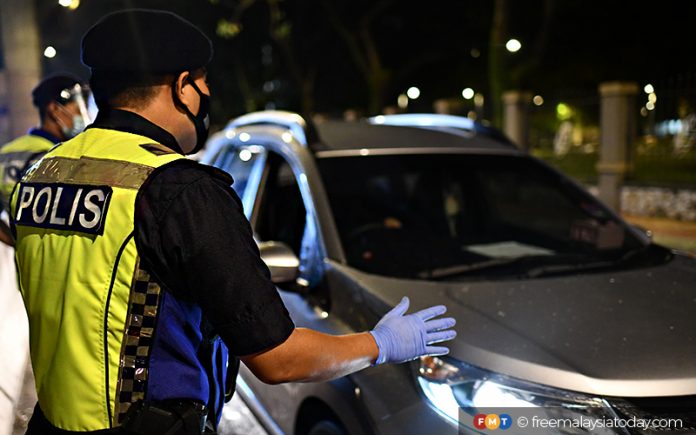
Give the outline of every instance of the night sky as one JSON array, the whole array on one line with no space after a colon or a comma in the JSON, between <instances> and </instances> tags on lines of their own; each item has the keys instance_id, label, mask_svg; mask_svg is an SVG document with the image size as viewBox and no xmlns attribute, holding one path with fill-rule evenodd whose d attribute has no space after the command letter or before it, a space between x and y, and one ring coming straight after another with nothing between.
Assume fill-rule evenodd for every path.
<instances>
[{"instance_id":1,"label":"night sky","mask_svg":"<svg viewBox=\"0 0 696 435\"><path fill-rule=\"evenodd\" d=\"M346 107L367 111L370 103L369 88L345 41L329 18L323 0L286 0L278 3L288 36L285 51L270 35L269 1L257 0L235 22L234 17L239 1L212 0L83 0L75 12L63 8L53 1L40 1L37 11L43 46L52 45L58 50L58 57L43 60L46 73L65 70L87 77L89 71L79 63L79 41L81 36L100 16L109 11L133 6L173 10L200 26L213 40L217 56L209 68L213 91L213 118L218 123L249 110L271 107L300 111L302 98L298 77L315 77L310 91L313 111L339 115ZM696 87L693 26L686 1L633 2L572 0L555 1L544 44L537 50L534 46L544 22L544 0L517 1L508 0L506 35L522 40L523 48L517 53L503 53L504 87L522 87L544 95L596 97L598 83L607 80L635 80L641 85L650 82L670 88L670 92L691 97ZM494 0L436 0L428 2L386 1L367 27L382 67L388 75L382 91L383 105L395 104L397 96L412 85L421 88L421 97L409 105L409 110L431 111L433 100L440 98L457 98L464 87L471 87L485 95L489 92L488 55ZM344 30L360 39L362 23L369 10L382 0L329 1ZM222 20L238 23L242 30L232 38L222 38L216 32ZM532 65L523 73L515 73L526 64ZM472 56L472 50L480 52L478 57Z\"/></svg>"}]
</instances>

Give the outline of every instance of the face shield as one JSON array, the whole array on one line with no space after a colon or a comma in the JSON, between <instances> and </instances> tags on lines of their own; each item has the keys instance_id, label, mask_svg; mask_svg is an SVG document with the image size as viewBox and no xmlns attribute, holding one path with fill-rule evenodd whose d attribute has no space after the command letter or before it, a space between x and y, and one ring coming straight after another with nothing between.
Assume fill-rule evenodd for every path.
<instances>
[{"instance_id":1,"label":"face shield","mask_svg":"<svg viewBox=\"0 0 696 435\"><path fill-rule=\"evenodd\" d=\"M98 114L98 108L92 92L89 92L89 95L87 103L87 110L90 121L91 122L92 122L97 119L96 118Z\"/></svg>"},{"instance_id":2,"label":"face shield","mask_svg":"<svg viewBox=\"0 0 696 435\"><path fill-rule=\"evenodd\" d=\"M63 132L67 138L72 138L81 132L85 127L93 122L94 118L90 112L88 104L91 94L87 85L76 83L74 86L64 89L60 92L60 97L57 101L63 106L69 103L74 102L78 108L79 114L72 114L72 126L62 125Z\"/></svg>"},{"instance_id":3,"label":"face shield","mask_svg":"<svg viewBox=\"0 0 696 435\"><path fill-rule=\"evenodd\" d=\"M65 104L71 102L75 102L86 125L90 124L93 120L88 109L88 103L91 93L88 85L84 85L77 83L73 86L62 90L60 94L60 103Z\"/></svg>"}]
</instances>

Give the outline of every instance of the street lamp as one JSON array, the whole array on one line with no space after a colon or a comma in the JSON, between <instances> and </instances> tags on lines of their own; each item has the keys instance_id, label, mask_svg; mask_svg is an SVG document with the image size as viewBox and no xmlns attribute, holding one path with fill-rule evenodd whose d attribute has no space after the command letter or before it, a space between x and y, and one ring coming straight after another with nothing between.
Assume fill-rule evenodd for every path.
<instances>
[{"instance_id":1,"label":"street lamp","mask_svg":"<svg viewBox=\"0 0 696 435\"><path fill-rule=\"evenodd\" d=\"M80 4L80 0L58 0L58 4L63 7L68 8L72 10L74 10L78 8Z\"/></svg>"},{"instance_id":2,"label":"street lamp","mask_svg":"<svg viewBox=\"0 0 696 435\"><path fill-rule=\"evenodd\" d=\"M420 92L419 88L415 87L410 87L407 91L406 96L407 94L408 98L415 100L416 99L420 96Z\"/></svg>"},{"instance_id":3,"label":"street lamp","mask_svg":"<svg viewBox=\"0 0 696 435\"><path fill-rule=\"evenodd\" d=\"M514 53L520 50L522 46L520 41L516 39L513 38L508 40L505 46L508 51L512 53Z\"/></svg>"},{"instance_id":4,"label":"street lamp","mask_svg":"<svg viewBox=\"0 0 696 435\"><path fill-rule=\"evenodd\" d=\"M474 90L471 88L464 88L462 92L462 97L467 100L469 100L473 98L475 94Z\"/></svg>"},{"instance_id":5,"label":"street lamp","mask_svg":"<svg viewBox=\"0 0 696 435\"><path fill-rule=\"evenodd\" d=\"M46 58L53 58L56 56L57 52L55 48L51 46L47 46L44 51L43 53Z\"/></svg>"}]
</instances>

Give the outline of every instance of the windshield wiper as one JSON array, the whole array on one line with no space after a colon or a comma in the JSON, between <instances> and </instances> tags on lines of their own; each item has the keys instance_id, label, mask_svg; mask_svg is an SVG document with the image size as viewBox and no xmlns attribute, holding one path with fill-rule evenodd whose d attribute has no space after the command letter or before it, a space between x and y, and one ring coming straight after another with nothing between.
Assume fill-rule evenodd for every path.
<instances>
[{"instance_id":1,"label":"windshield wiper","mask_svg":"<svg viewBox=\"0 0 696 435\"><path fill-rule=\"evenodd\" d=\"M562 274L601 268L615 267L623 264L633 259L647 250L646 245L633 249L629 250L617 259L597 259L585 254L537 255L526 255L515 257L509 257L495 258L471 264L457 265L422 271L417 275L422 279L428 279L435 280L449 278L501 267L513 265L526 266L526 270L520 275L529 279L551 274ZM549 263L534 267L530 267L545 259Z\"/></svg>"},{"instance_id":2,"label":"windshield wiper","mask_svg":"<svg viewBox=\"0 0 696 435\"><path fill-rule=\"evenodd\" d=\"M614 267L619 266L628 262L646 251L649 246L642 246L626 251L623 255L616 259L610 260L604 260L571 264L564 263L562 264L554 264L546 265L530 269L525 273L525 277L534 278L547 275L558 274L562 274L590 270L594 269Z\"/></svg>"},{"instance_id":3,"label":"windshield wiper","mask_svg":"<svg viewBox=\"0 0 696 435\"><path fill-rule=\"evenodd\" d=\"M549 257L545 255L539 256L531 256L509 257L496 258L475 263L451 266L422 271L417 275L423 279L437 279L448 278L460 275L465 275L470 273L512 264L519 262L524 259L527 260L532 258Z\"/></svg>"},{"instance_id":4,"label":"windshield wiper","mask_svg":"<svg viewBox=\"0 0 696 435\"><path fill-rule=\"evenodd\" d=\"M523 275L530 278L535 278L547 275L569 273L607 267L615 266L617 263L613 261L600 261L596 262L592 262L575 264L558 264L542 266L530 269Z\"/></svg>"}]
</instances>

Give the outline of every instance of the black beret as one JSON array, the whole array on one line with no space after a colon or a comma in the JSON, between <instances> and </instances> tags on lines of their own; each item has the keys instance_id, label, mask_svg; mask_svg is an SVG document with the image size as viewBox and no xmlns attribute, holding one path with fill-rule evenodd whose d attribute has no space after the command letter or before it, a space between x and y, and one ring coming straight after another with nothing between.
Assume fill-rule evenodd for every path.
<instances>
[{"instance_id":1,"label":"black beret","mask_svg":"<svg viewBox=\"0 0 696 435\"><path fill-rule=\"evenodd\" d=\"M62 94L64 90L69 90L77 84L83 84L82 80L73 75L65 73L60 73L49 76L43 79L32 91L32 97L33 103L36 107L41 108L45 106L52 101L57 101L63 103L71 99Z\"/></svg>"},{"instance_id":2,"label":"black beret","mask_svg":"<svg viewBox=\"0 0 696 435\"><path fill-rule=\"evenodd\" d=\"M193 70L207 65L213 56L212 42L204 33L190 22L171 12L165 11L141 9L129 9L115 12L105 16L86 32L82 39L81 50L82 63L95 71L105 72L157 74L174 73Z\"/></svg>"}]
</instances>

